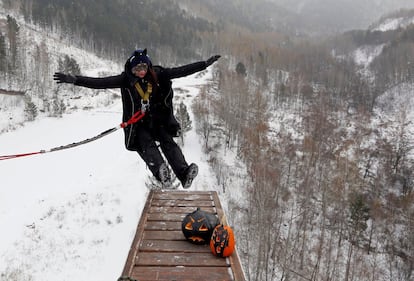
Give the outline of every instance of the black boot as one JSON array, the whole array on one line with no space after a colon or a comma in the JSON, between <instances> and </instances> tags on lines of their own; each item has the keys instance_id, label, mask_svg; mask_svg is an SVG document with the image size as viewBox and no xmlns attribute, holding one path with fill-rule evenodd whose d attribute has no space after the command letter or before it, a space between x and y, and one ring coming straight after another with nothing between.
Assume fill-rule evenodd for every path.
<instances>
[{"instance_id":1,"label":"black boot","mask_svg":"<svg viewBox=\"0 0 414 281\"><path fill-rule=\"evenodd\" d=\"M192 163L193 164L190 164L186 171L186 174L184 180L182 181L182 185L184 189L188 189L191 186L192 182L197 175L198 173L198 167L196 164Z\"/></svg>"},{"instance_id":2,"label":"black boot","mask_svg":"<svg viewBox=\"0 0 414 281\"><path fill-rule=\"evenodd\" d=\"M158 171L158 178L162 185L162 188L165 189L170 189L172 186L170 171L166 163L162 163Z\"/></svg>"}]
</instances>

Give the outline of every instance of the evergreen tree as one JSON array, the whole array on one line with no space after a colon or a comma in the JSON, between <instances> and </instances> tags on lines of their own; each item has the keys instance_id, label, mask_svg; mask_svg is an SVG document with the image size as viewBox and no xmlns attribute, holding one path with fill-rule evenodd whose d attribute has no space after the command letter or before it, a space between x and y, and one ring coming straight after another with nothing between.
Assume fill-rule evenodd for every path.
<instances>
[{"instance_id":1,"label":"evergreen tree","mask_svg":"<svg viewBox=\"0 0 414 281\"><path fill-rule=\"evenodd\" d=\"M181 129L183 132L187 132L191 130L192 128L192 122L190 119L188 111L186 106L182 101L179 105L179 107L176 112L176 117L180 124L181 128Z\"/></svg>"},{"instance_id":2,"label":"evergreen tree","mask_svg":"<svg viewBox=\"0 0 414 281\"><path fill-rule=\"evenodd\" d=\"M76 60L75 59L70 57L67 55L65 55L64 59L59 58L58 63L58 67L59 71L66 73L69 73L73 75L80 75L81 73L80 67Z\"/></svg>"},{"instance_id":3,"label":"evergreen tree","mask_svg":"<svg viewBox=\"0 0 414 281\"><path fill-rule=\"evenodd\" d=\"M80 66L79 65L75 59L68 56L65 56L65 64L67 72L73 74L73 75L77 75L81 74Z\"/></svg>"},{"instance_id":4,"label":"evergreen tree","mask_svg":"<svg viewBox=\"0 0 414 281\"><path fill-rule=\"evenodd\" d=\"M0 31L0 72L5 72L7 69L6 45L5 37Z\"/></svg>"},{"instance_id":5,"label":"evergreen tree","mask_svg":"<svg viewBox=\"0 0 414 281\"><path fill-rule=\"evenodd\" d=\"M62 117L62 115L65 111L66 109L66 105L65 105L63 100L61 98L60 100L60 95L58 94L58 90L56 89L54 93L51 106L52 106L51 111L52 109L51 116L56 117Z\"/></svg>"},{"instance_id":6,"label":"evergreen tree","mask_svg":"<svg viewBox=\"0 0 414 281\"><path fill-rule=\"evenodd\" d=\"M33 103L31 98L30 96L26 96L25 99L25 110L24 108L25 115L25 119L29 121L34 121L38 114L38 111L37 106Z\"/></svg>"},{"instance_id":7,"label":"evergreen tree","mask_svg":"<svg viewBox=\"0 0 414 281\"><path fill-rule=\"evenodd\" d=\"M181 143L182 145L184 142L184 136L183 138L184 133L190 131L192 127L192 122L190 119L187 109L186 105L182 102L181 102L175 114L176 117L178 122L180 123L181 131L180 137Z\"/></svg>"},{"instance_id":8,"label":"evergreen tree","mask_svg":"<svg viewBox=\"0 0 414 281\"><path fill-rule=\"evenodd\" d=\"M244 64L240 62L236 65L236 71L239 75L246 76L246 68Z\"/></svg>"},{"instance_id":9,"label":"evergreen tree","mask_svg":"<svg viewBox=\"0 0 414 281\"><path fill-rule=\"evenodd\" d=\"M8 15L7 18L7 28L9 44L9 51L11 56L11 60L10 62L11 66L11 70L13 73L16 69L17 62L18 46L18 41L19 27L16 20L12 17Z\"/></svg>"},{"instance_id":10,"label":"evergreen tree","mask_svg":"<svg viewBox=\"0 0 414 281\"><path fill-rule=\"evenodd\" d=\"M352 194L349 209L350 210L349 223L351 233L350 238L354 244L361 240L363 232L367 229L367 221L370 217L369 212L370 210L362 194Z\"/></svg>"}]
</instances>

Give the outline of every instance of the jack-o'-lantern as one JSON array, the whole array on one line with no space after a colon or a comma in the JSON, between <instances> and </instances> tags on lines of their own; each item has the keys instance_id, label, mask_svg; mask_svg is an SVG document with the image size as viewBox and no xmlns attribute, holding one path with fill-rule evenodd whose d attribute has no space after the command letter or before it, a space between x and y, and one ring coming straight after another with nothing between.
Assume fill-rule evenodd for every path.
<instances>
[{"instance_id":1,"label":"jack-o'-lantern","mask_svg":"<svg viewBox=\"0 0 414 281\"><path fill-rule=\"evenodd\" d=\"M212 234L210 242L210 248L212 252L215 256L222 257L226 257L231 256L235 248L235 240L233 231L231 227L227 225L219 225L217 226L216 226Z\"/></svg>"},{"instance_id":2,"label":"jack-o'-lantern","mask_svg":"<svg viewBox=\"0 0 414 281\"><path fill-rule=\"evenodd\" d=\"M219 223L219 219L214 214L203 211L198 207L197 210L191 213L186 215L182 222L182 231L187 240L195 244L208 244L210 240L211 235L214 229Z\"/></svg>"}]
</instances>

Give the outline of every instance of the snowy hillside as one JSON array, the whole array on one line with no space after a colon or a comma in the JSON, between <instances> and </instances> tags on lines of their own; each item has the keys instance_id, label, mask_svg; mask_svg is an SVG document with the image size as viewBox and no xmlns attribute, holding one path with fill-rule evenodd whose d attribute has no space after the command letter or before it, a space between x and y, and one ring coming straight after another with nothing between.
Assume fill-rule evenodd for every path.
<instances>
[{"instance_id":1,"label":"snowy hillside","mask_svg":"<svg viewBox=\"0 0 414 281\"><path fill-rule=\"evenodd\" d=\"M414 143L414 99L413 95L414 89L414 84L408 83L404 83L396 86L383 93L378 100L378 104L375 110L376 118L372 121L372 126L378 128L381 132L381 136L391 140L397 136L399 136L407 139L410 144ZM412 149L409 155L414 160L414 152Z\"/></svg>"},{"instance_id":2,"label":"snowy hillside","mask_svg":"<svg viewBox=\"0 0 414 281\"><path fill-rule=\"evenodd\" d=\"M50 32L46 35L44 31L37 26L25 23L23 17L17 14L12 14L19 24L19 36L22 43L26 47L20 55L23 60L24 70L16 79L0 79L0 89L25 92L25 96L18 96L0 95L0 132L5 131L12 130L27 121L24 112L26 98L30 98L37 107L39 116L47 116L51 113L45 110L45 105L41 98L43 94L46 98L51 101L56 90L59 98L57 99L64 100L66 111L70 112L79 109L106 106L112 104L113 100L112 96L103 91L83 88L71 88L67 87L60 90L52 78L53 73L58 70L58 60L68 56L75 59L79 65L83 75L98 76L112 75L121 71L124 66L107 59L99 57L94 54L75 47L61 36ZM43 52L47 52L47 69L43 70L49 79L45 80L44 84L48 89L39 89L37 86L39 83L38 79L46 79L38 76L36 72L40 71L35 67L39 64L37 55L39 48ZM5 22L9 11L2 10L0 5L0 22ZM118 91L113 91L114 95L118 95Z\"/></svg>"},{"instance_id":3,"label":"snowy hillside","mask_svg":"<svg viewBox=\"0 0 414 281\"><path fill-rule=\"evenodd\" d=\"M413 108L414 100L413 94L414 85L411 83L402 83L389 89L378 98L375 110L376 117L373 121L373 127L381 127L380 124L392 124L387 132L383 132L382 136L387 137L394 135L391 130L398 131L399 126L404 125L407 130L410 139L414 141L414 126L413 122L414 118L414 112ZM370 64L376 57L380 55L386 44L379 44L377 45L368 45L362 46L355 50L352 55L355 62L362 67L361 74L369 79L373 76L370 70ZM407 17L392 17L384 20L371 28L370 31L379 31L383 32L395 30L399 28L404 28L414 23L414 17L409 16Z\"/></svg>"},{"instance_id":4,"label":"snowy hillside","mask_svg":"<svg viewBox=\"0 0 414 281\"><path fill-rule=\"evenodd\" d=\"M404 131L411 143L414 139L414 112L413 108L414 102L413 92L414 84L410 83L402 83L394 86L382 93L376 101L373 118L371 124L372 128L377 128L381 132L379 136L391 140L400 131ZM380 55L384 48L387 44L382 43L377 45L364 45L353 51L350 55L353 61L361 67L359 73L369 81L374 81L374 75L371 70L370 65L373 60ZM394 18L388 18L380 22L371 28L370 31L378 31L383 32L395 30L399 28L404 28L414 23L414 17L398 17Z\"/></svg>"},{"instance_id":5,"label":"snowy hillside","mask_svg":"<svg viewBox=\"0 0 414 281\"><path fill-rule=\"evenodd\" d=\"M399 28L404 28L408 26L409 25L414 23L414 17L407 18L403 17L398 17L394 18L389 18L387 19L383 22L372 28L372 31L380 31L384 32L390 30L395 30Z\"/></svg>"},{"instance_id":6,"label":"snowy hillside","mask_svg":"<svg viewBox=\"0 0 414 281\"><path fill-rule=\"evenodd\" d=\"M380 55L385 45L386 44L380 44L376 45L365 45L358 48L354 51L352 55L354 58L355 63L364 67L366 71L372 61L379 55ZM409 16L407 17L392 17L385 19L374 25L368 30L372 32L376 31L383 32L395 30L399 28L405 28L410 25L414 23L414 17Z\"/></svg>"}]
</instances>

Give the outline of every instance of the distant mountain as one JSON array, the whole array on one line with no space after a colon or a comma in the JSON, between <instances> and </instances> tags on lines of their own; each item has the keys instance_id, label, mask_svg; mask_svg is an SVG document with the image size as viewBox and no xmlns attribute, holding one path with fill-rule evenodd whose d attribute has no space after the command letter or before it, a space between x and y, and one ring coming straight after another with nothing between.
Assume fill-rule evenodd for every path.
<instances>
[{"instance_id":1,"label":"distant mountain","mask_svg":"<svg viewBox=\"0 0 414 281\"><path fill-rule=\"evenodd\" d=\"M174 0L181 7L192 13L219 23L218 25L230 24L245 27L254 30L276 30L280 32L285 32L291 35L319 35L336 33L354 29L365 29L373 22L378 20L383 15L405 8L414 8L414 1L404 0L374 0L370 1L350 0L300 0L296 1L286 0L258 0L254 1L242 0L229 0L225 1L209 0Z\"/></svg>"},{"instance_id":2,"label":"distant mountain","mask_svg":"<svg viewBox=\"0 0 414 281\"><path fill-rule=\"evenodd\" d=\"M352 0L299 0L295 1L285 0L267 0L288 10L296 15L300 27L312 32L319 31L333 33L331 32L343 31L353 29L362 29L366 28L373 22L384 15L404 8L409 9L414 8L414 1L408 0L372 0L368 1Z\"/></svg>"},{"instance_id":3,"label":"distant mountain","mask_svg":"<svg viewBox=\"0 0 414 281\"><path fill-rule=\"evenodd\" d=\"M414 56L414 10L404 10L384 17L380 20L373 24L366 30L353 30L337 36L333 40L333 45L334 53L341 57L347 57L365 69L365 73L375 77L375 84L378 90L382 92L389 88L401 83L410 83L414 82L414 67L412 63Z\"/></svg>"}]
</instances>

